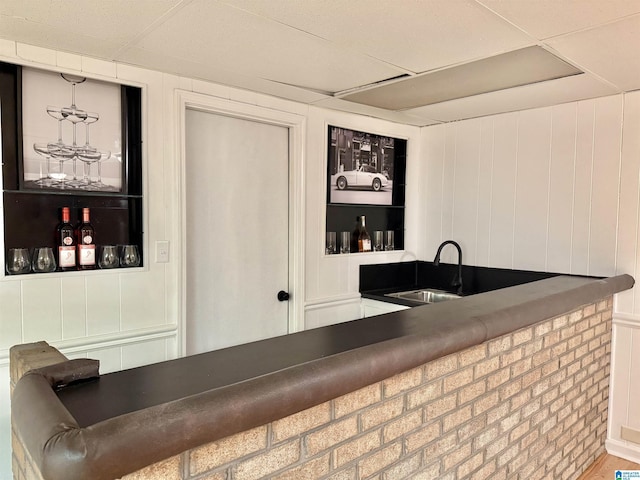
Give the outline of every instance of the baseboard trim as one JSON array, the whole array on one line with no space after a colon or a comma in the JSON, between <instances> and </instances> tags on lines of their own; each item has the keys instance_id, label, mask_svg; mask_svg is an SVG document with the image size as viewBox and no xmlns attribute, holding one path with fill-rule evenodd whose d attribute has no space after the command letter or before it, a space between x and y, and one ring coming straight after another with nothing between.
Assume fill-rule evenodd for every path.
<instances>
[{"instance_id":1,"label":"baseboard trim","mask_svg":"<svg viewBox=\"0 0 640 480\"><path fill-rule=\"evenodd\" d=\"M619 441L620 440L607 439L605 442L605 447L608 453L615 456L640 464L640 446L632 445L627 442Z\"/></svg>"}]
</instances>

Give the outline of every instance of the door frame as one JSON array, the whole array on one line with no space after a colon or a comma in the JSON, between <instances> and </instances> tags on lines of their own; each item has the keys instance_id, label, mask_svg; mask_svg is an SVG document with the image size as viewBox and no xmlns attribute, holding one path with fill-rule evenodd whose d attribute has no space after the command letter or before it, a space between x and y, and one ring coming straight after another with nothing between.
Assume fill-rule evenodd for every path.
<instances>
[{"instance_id":1,"label":"door frame","mask_svg":"<svg viewBox=\"0 0 640 480\"><path fill-rule=\"evenodd\" d=\"M175 108L177 123L177 166L174 175L174 186L177 190L179 220L172 235L177 244L174 257L177 263L178 285L178 356L184 356L186 352L187 305L186 298L186 194L185 190L186 178L186 110L191 109L284 127L289 130L289 230L288 234L289 246L288 259L289 263L288 288L290 295L288 314L288 333L293 333L304 329L304 191L304 146L306 118L301 115L285 111L183 90L175 90Z\"/></svg>"}]
</instances>

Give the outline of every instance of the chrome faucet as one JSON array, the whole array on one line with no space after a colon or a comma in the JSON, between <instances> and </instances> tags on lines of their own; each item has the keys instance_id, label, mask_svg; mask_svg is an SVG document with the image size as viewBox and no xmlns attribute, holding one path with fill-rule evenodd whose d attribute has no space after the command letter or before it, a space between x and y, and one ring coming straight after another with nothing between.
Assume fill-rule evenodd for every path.
<instances>
[{"instance_id":1,"label":"chrome faucet","mask_svg":"<svg viewBox=\"0 0 640 480\"><path fill-rule=\"evenodd\" d=\"M462 295L463 284L462 277L462 250L459 244L452 240L447 240L442 242L438 248L433 264L437 267L439 265L441 252L444 246L448 244L455 246L458 252L458 272L452 283L452 287L457 287L457 294Z\"/></svg>"}]
</instances>

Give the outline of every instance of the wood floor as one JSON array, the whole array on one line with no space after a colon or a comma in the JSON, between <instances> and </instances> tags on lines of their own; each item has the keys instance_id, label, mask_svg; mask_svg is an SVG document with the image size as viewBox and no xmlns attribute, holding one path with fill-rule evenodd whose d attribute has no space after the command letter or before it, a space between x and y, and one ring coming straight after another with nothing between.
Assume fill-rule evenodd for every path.
<instances>
[{"instance_id":1,"label":"wood floor","mask_svg":"<svg viewBox=\"0 0 640 480\"><path fill-rule=\"evenodd\" d=\"M615 480L615 471L620 470L640 470L640 465L624 459L610 455L605 453L598 458L583 474L578 480Z\"/></svg>"}]
</instances>

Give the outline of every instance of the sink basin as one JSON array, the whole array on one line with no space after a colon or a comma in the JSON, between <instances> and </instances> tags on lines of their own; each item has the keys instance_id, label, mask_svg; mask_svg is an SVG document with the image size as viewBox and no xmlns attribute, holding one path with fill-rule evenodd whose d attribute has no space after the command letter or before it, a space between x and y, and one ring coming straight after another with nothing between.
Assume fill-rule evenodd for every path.
<instances>
[{"instance_id":1,"label":"sink basin","mask_svg":"<svg viewBox=\"0 0 640 480\"><path fill-rule=\"evenodd\" d=\"M462 298L462 296L456 294L435 289L422 289L416 290L386 294L386 296L407 300L428 304L433 303L452 300Z\"/></svg>"}]
</instances>

